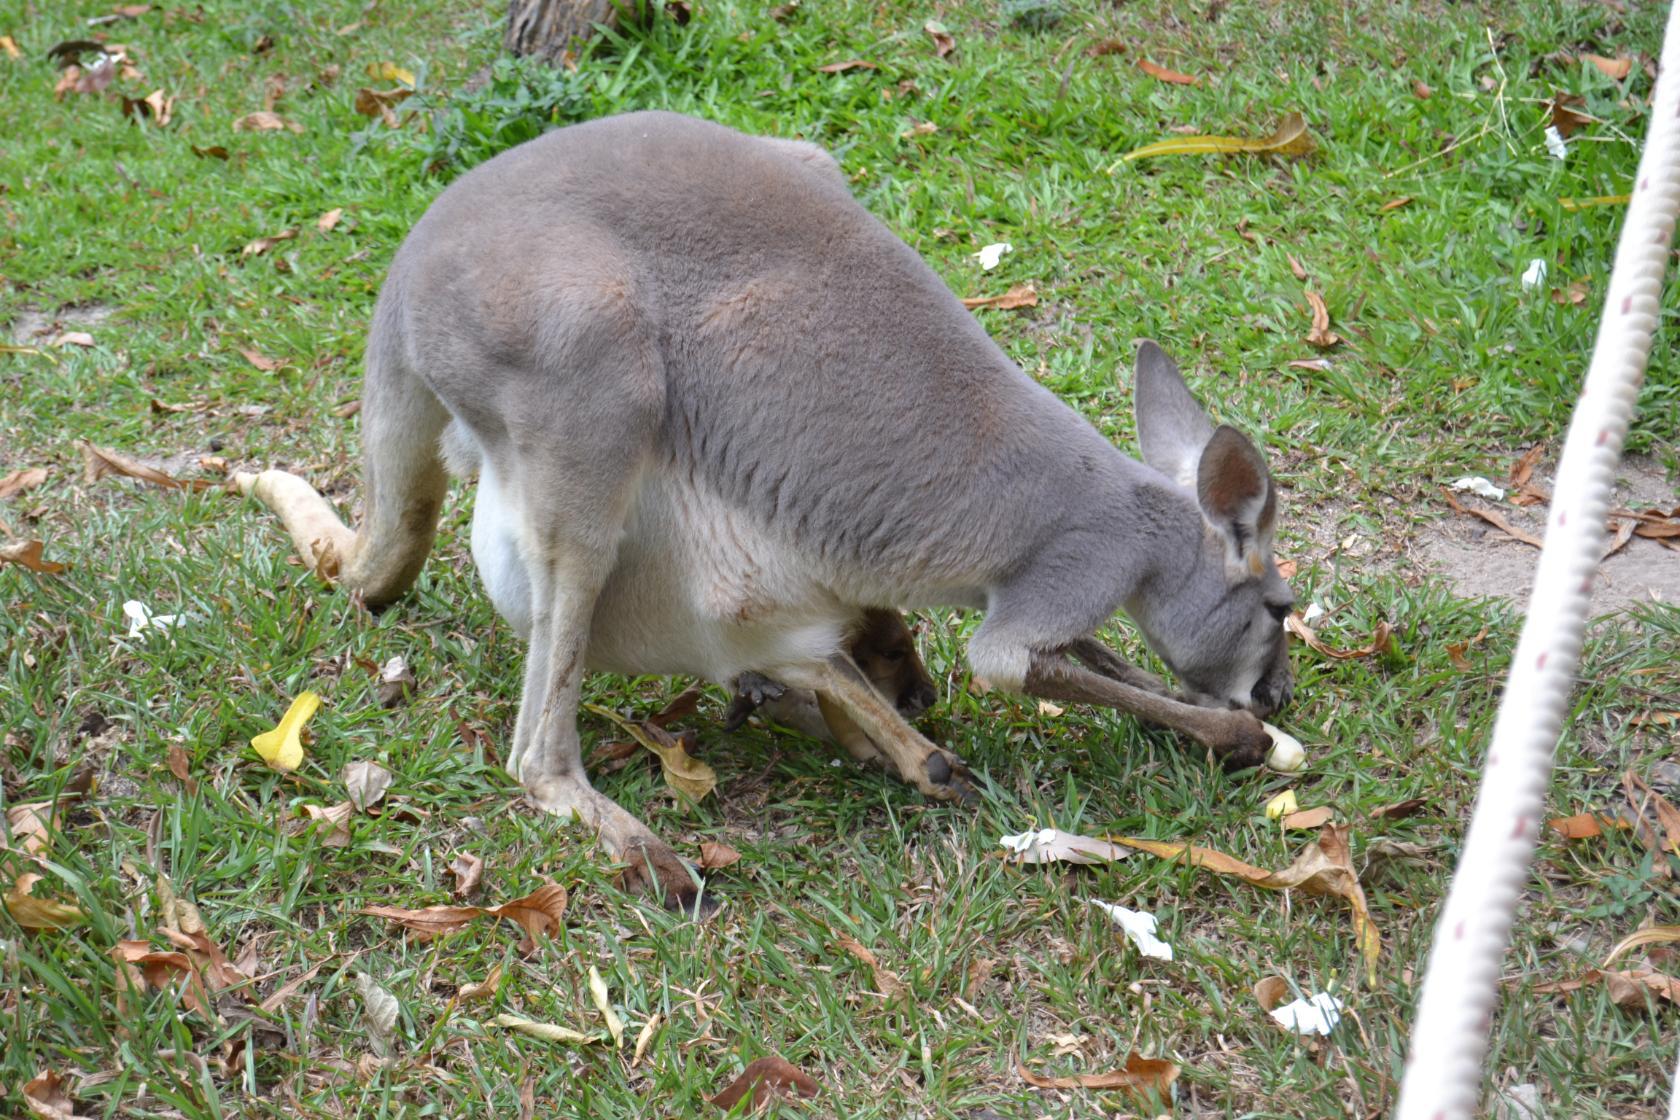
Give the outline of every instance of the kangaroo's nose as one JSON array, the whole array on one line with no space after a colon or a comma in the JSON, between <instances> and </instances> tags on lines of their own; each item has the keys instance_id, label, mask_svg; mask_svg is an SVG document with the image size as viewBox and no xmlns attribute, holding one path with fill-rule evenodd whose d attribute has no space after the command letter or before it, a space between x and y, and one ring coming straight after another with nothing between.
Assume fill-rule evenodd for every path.
<instances>
[{"instance_id":1,"label":"kangaroo's nose","mask_svg":"<svg viewBox=\"0 0 1680 1120\"><path fill-rule=\"evenodd\" d=\"M1286 678L1280 682L1270 681L1264 679L1255 686L1251 694L1250 710L1261 718L1267 718L1286 706L1292 698L1292 681Z\"/></svg>"},{"instance_id":2,"label":"kangaroo's nose","mask_svg":"<svg viewBox=\"0 0 1680 1120\"><path fill-rule=\"evenodd\" d=\"M937 698L933 686L924 682L920 682L905 689L900 695L897 701L897 706L901 715L907 719L913 719L921 715L933 705Z\"/></svg>"}]
</instances>

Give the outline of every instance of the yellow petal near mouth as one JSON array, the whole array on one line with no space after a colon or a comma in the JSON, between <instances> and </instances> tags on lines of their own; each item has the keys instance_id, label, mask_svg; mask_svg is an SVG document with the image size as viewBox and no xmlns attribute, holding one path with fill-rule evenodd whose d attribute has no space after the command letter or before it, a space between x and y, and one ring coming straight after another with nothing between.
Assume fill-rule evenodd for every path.
<instances>
[{"instance_id":1,"label":"yellow petal near mouth","mask_svg":"<svg viewBox=\"0 0 1680 1120\"><path fill-rule=\"evenodd\" d=\"M250 743L261 758L273 769L288 773L298 768L304 759L304 751L300 736L304 727L320 706L321 698L313 691L305 691L295 698L276 728L254 737Z\"/></svg>"}]
</instances>

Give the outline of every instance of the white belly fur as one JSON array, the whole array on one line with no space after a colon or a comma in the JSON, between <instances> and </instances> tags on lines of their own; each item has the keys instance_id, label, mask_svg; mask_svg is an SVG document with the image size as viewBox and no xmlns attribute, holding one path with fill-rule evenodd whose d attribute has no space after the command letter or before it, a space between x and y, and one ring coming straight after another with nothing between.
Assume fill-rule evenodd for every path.
<instances>
[{"instance_id":1,"label":"white belly fur","mask_svg":"<svg viewBox=\"0 0 1680 1120\"><path fill-rule=\"evenodd\" d=\"M590 669L631 674L682 674L726 683L746 669L772 673L777 667L823 659L841 647L845 627L856 613L812 577L818 567L713 495L671 471L652 470L644 477L621 541L614 570L597 602L586 657ZM531 586L522 549L518 499L486 461L481 463L471 533L473 557L494 607L523 638L530 636Z\"/></svg>"}]
</instances>

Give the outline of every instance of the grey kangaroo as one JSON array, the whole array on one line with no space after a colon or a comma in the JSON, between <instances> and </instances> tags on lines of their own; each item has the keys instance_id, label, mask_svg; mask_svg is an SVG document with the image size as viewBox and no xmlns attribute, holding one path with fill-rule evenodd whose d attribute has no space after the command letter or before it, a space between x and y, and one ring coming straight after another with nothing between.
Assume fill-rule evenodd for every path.
<instances>
[{"instance_id":1,"label":"grey kangaroo","mask_svg":"<svg viewBox=\"0 0 1680 1120\"><path fill-rule=\"evenodd\" d=\"M1271 556L1277 501L1263 457L1237 429L1213 426L1161 349L1146 341L1135 354L1135 413L1144 463L1133 460L1011 362L923 260L855 201L834 159L808 143L750 137L711 123L648 111L566 127L500 155L460 178L435 201L398 251L373 313L363 388L364 520L353 533L308 482L277 470L239 476L239 484L281 514L303 559L379 607L410 587L430 550L447 484L443 443L459 465L480 472L470 543L489 598L530 644L508 768L539 807L592 824L633 883L686 907L697 888L688 866L638 819L590 786L581 760L577 713L584 670L691 675L726 684L748 673L813 693L837 738L937 799L963 796L969 771L961 759L921 737L846 652L870 608L956 607L986 612L967 647L971 671L985 685L1058 701L1111 706L1188 734L1233 767L1258 764L1270 743L1259 719L1287 702L1292 687L1282 623L1293 599ZM1184 696L1119 658L1092 635L1122 609L1183 685Z\"/></svg>"}]
</instances>

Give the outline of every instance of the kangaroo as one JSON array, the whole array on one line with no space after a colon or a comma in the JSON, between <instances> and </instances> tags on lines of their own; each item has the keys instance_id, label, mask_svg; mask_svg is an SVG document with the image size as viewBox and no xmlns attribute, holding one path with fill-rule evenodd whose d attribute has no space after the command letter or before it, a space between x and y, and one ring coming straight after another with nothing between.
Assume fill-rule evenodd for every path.
<instances>
[{"instance_id":1,"label":"kangaroo","mask_svg":"<svg viewBox=\"0 0 1680 1120\"><path fill-rule=\"evenodd\" d=\"M681 115L644 111L563 128L490 159L445 189L399 248L372 315L363 385L364 519L353 532L305 480L274 470L236 480L281 515L303 559L379 608L411 586L431 547L448 480L439 437L480 463L471 547L489 598L529 642L508 768L539 807L592 824L634 883L686 908L697 886L689 867L634 816L591 787L581 760L577 713L584 670L689 675L726 684L749 672L809 693L909 783L933 798L961 798L973 777L961 759L921 737L846 653L871 608L961 607L985 612L966 649L973 675L985 685L1061 702L1107 705L1186 733L1234 768L1258 764L1270 742L1259 721L1289 700L1292 684L1282 624L1293 598L1271 557L1277 498L1263 457L1240 431L1211 423L1159 346L1144 341L1135 354L1134 403L1143 463L1130 458L1009 359L924 261L854 200L835 161L814 144L753 137ZM1183 696L1107 649L1093 634L1122 609L1181 683Z\"/></svg>"}]
</instances>

